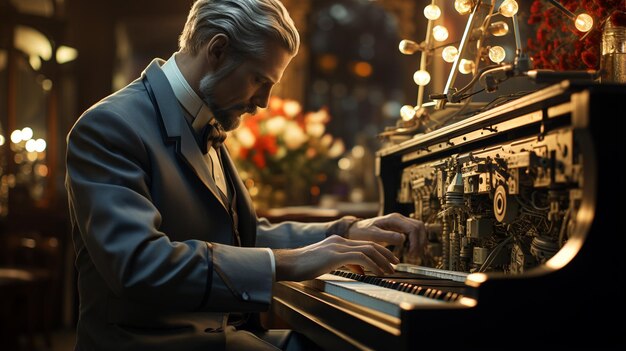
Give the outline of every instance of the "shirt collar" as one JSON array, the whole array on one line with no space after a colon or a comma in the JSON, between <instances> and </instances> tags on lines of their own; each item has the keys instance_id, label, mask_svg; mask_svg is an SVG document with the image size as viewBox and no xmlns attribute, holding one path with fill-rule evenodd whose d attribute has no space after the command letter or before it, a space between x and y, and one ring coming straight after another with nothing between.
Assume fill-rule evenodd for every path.
<instances>
[{"instance_id":1,"label":"shirt collar","mask_svg":"<svg viewBox=\"0 0 626 351\"><path fill-rule=\"evenodd\" d=\"M201 133L202 128L213 118L212 114L209 108L191 87L182 74L176 63L175 59L176 53L174 53L161 67L170 84L177 99L193 120L192 125L194 129L197 133Z\"/></svg>"}]
</instances>

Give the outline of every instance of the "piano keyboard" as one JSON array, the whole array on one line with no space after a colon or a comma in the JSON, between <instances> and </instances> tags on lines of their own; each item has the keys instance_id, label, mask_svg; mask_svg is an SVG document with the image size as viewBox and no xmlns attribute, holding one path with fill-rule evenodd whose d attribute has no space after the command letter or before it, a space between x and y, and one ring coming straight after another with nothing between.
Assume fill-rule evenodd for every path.
<instances>
[{"instance_id":1,"label":"piano keyboard","mask_svg":"<svg viewBox=\"0 0 626 351\"><path fill-rule=\"evenodd\" d=\"M421 306L430 306L454 302L462 298L465 287L461 282L436 278L424 275L402 272L382 277L363 275L341 270L336 270L328 274L325 274L312 281L308 281L306 285L356 304L362 305L394 317L400 317L401 310L414 309Z\"/></svg>"}]
</instances>

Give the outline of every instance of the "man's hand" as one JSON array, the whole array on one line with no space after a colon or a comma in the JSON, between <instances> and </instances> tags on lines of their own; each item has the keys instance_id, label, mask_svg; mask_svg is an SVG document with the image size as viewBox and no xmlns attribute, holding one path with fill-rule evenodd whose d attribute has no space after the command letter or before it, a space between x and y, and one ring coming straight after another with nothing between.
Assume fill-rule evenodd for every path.
<instances>
[{"instance_id":1,"label":"man's hand","mask_svg":"<svg viewBox=\"0 0 626 351\"><path fill-rule=\"evenodd\" d=\"M386 248L372 241L354 240L347 239L336 235L333 235L321 241L298 249L282 249L274 250L276 266L276 281L299 281L312 279L348 264L359 265L377 275L395 272L391 264L396 264L400 261Z\"/></svg>"},{"instance_id":2,"label":"man's hand","mask_svg":"<svg viewBox=\"0 0 626 351\"><path fill-rule=\"evenodd\" d=\"M407 217L397 213L392 213L387 215L361 220L352 225L346 235L346 238L358 240L363 240L376 242L382 245L388 245L401 246L407 238L409 239L408 256L413 259L423 256L426 245L427 237L424 222Z\"/></svg>"}]
</instances>

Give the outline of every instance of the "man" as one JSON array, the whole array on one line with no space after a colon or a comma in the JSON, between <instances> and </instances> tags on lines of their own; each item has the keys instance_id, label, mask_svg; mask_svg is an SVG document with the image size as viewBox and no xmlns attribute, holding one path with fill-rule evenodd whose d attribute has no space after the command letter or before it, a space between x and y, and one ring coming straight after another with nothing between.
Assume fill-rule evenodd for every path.
<instances>
[{"instance_id":1,"label":"man","mask_svg":"<svg viewBox=\"0 0 626 351\"><path fill-rule=\"evenodd\" d=\"M180 50L165 62L156 58L137 80L91 107L78 120L68 135L66 188L68 192L75 248L80 302L77 350L167 350L276 349L272 345L247 332L227 326L229 313L257 312L266 309L271 301L272 285L274 281L311 279L346 264L358 265L378 275L392 272L397 259L383 244L401 245L408 236L412 253L416 253L425 236L422 222L395 214L363 220L347 217L334 222L309 224L290 222L273 225L262 219L257 219L249 197L222 142L226 131L237 128L242 114L267 105L271 90L300 46L298 34L287 12L278 0L198 0L192 7L180 39Z\"/></svg>"}]
</instances>

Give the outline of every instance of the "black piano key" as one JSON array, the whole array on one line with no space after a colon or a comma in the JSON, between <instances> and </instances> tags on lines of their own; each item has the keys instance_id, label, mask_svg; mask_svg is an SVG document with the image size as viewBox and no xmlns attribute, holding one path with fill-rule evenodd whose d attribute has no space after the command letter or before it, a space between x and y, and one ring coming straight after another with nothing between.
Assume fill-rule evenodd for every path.
<instances>
[{"instance_id":1,"label":"black piano key","mask_svg":"<svg viewBox=\"0 0 626 351\"><path fill-rule=\"evenodd\" d=\"M416 285L412 290L411 293L418 295L423 295L425 289L421 287Z\"/></svg>"},{"instance_id":2,"label":"black piano key","mask_svg":"<svg viewBox=\"0 0 626 351\"><path fill-rule=\"evenodd\" d=\"M414 294L423 296L425 294L426 290L426 289L420 286L416 286L416 288L414 292L413 292Z\"/></svg>"}]
</instances>

